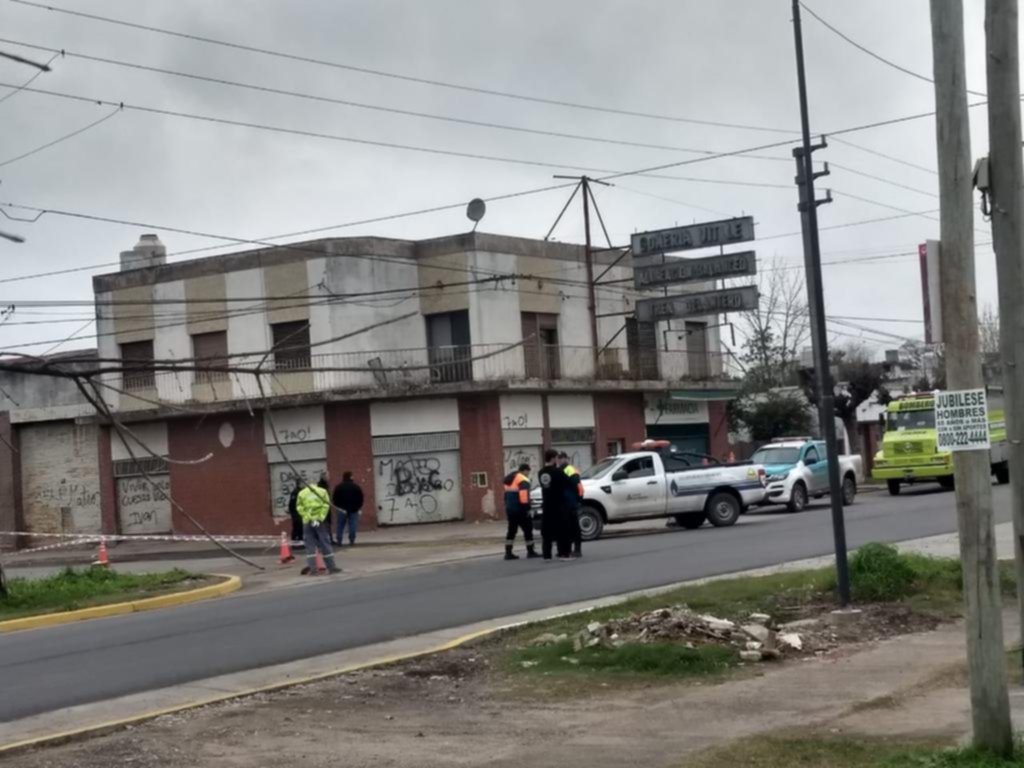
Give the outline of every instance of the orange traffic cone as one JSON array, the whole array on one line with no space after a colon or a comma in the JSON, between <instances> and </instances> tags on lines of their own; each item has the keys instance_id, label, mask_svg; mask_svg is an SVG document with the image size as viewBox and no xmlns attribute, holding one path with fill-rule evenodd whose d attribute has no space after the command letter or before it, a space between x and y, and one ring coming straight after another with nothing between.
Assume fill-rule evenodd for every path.
<instances>
[{"instance_id":1,"label":"orange traffic cone","mask_svg":"<svg viewBox=\"0 0 1024 768\"><path fill-rule=\"evenodd\" d=\"M109 567L109 559L107 547L104 539L101 538L99 544L96 560L93 562L93 566L104 567Z\"/></svg>"},{"instance_id":2,"label":"orange traffic cone","mask_svg":"<svg viewBox=\"0 0 1024 768\"><path fill-rule=\"evenodd\" d=\"M291 552L289 540L287 534L282 530L280 544L280 564L286 564L291 562L295 559Z\"/></svg>"},{"instance_id":3,"label":"orange traffic cone","mask_svg":"<svg viewBox=\"0 0 1024 768\"><path fill-rule=\"evenodd\" d=\"M316 551L316 557L315 562L316 572L320 574L325 573L327 570L321 553L318 547Z\"/></svg>"}]
</instances>

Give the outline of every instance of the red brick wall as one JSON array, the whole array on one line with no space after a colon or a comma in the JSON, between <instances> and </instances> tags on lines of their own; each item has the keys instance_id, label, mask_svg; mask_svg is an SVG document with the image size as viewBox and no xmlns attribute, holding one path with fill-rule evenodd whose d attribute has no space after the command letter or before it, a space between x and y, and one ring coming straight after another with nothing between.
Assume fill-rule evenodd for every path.
<instances>
[{"instance_id":1,"label":"red brick wall","mask_svg":"<svg viewBox=\"0 0 1024 768\"><path fill-rule=\"evenodd\" d=\"M646 431L643 394L635 393L623 393L619 394L594 394L593 398L594 402L596 429L595 461L608 457L607 443L618 440L623 442L623 449L628 451L632 443L644 440Z\"/></svg>"},{"instance_id":2,"label":"red brick wall","mask_svg":"<svg viewBox=\"0 0 1024 768\"><path fill-rule=\"evenodd\" d=\"M326 436L327 464L331 479L332 487L341 481L343 472L351 471L355 480L363 489L365 501L360 523L360 528L377 527L377 507L375 499L374 472L370 418L370 404L366 402L325 404L324 412Z\"/></svg>"},{"instance_id":3,"label":"red brick wall","mask_svg":"<svg viewBox=\"0 0 1024 768\"><path fill-rule=\"evenodd\" d=\"M114 534L119 533L118 526L116 482L113 473L113 465L111 449L111 427L101 426L98 431L98 459L101 514L101 529L103 533Z\"/></svg>"},{"instance_id":4,"label":"red brick wall","mask_svg":"<svg viewBox=\"0 0 1024 768\"><path fill-rule=\"evenodd\" d=\"M723 461L731 449L728 434L728 420L726 410L727 401L708 401L710 444L710 454Z\"/></svg>"},{"instance_id":5,"label":"red brick wall","mask_svg":"<svg viewBox=\"0 0 1024 768\"><path fill-rule=\"evenodd\" d=\"M212 453L208 460L194 465L170 464L171 494L176 501L212 533L229 534L272 534L291 526L276 527L271 516L270 483L264 439L262 418L258 414L254 419L246 413L207 416L203 419L177 419L168 421L168 438L170 457L177 459L197 459ZM172 510L173 529L178 533L196 534L196 528L176 510ZM226 447L221 441L221 435L232 438Z\"/></svg>"},{"instance_id":6,"label":"red brick wall","mask_svg":"<svg viewBox=\"0 0 1024 768\"><path fill-rule=\"evenodd\" d=\"M20 461L17 446L17 431L12 428L8 412L0 412L0 530L23 530L21 503ZM0 549L14 548L18 542L12 537L0 537Z\"/></svg>"},{"instance_id":7,"label":"red brick wall","mask_svg":"<svg viewBox=\"0 0 1024 768\"><path fill-rule=\"evenodd\" d=\"M495 518L503 513L502 480L504 467L499 397L495 395L461 396L458 401L460 428L460 452L464 517L470 521ZM472 473L486 472L489 486L485 488L471 487Z\"/></svg>"}]
</instances>

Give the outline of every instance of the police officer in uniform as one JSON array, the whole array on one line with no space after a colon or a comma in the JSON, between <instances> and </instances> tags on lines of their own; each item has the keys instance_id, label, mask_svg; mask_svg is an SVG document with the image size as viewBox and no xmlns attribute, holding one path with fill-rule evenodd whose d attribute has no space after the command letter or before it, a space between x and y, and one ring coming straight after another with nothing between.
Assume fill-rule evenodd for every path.
<instances>
[{"instance_id":1,"label":"police officer in uniform","mask_svg":"<svg viewBox=\"0 0 1024 768\"><path fill-rule=\"evenodd\" d=\"M510 473L504 478L504 496L508 523L504 560L516 560L520 558L512 552L516 534L521 527L527 549L527 559L539 557L534 548L533 527L531 518L529 464L523 462L516 472Z\"/></svg>"},{"instance_id":2,"label":"police officer in uniform","mask_svg":"<svg viewBox=\"0 0 1024 768\"><path fill-rule=\"evenodd\" d=\"M568 485L566 489L567 525L572 548L572 557L577 558L582 557L582 541L578 515L584 494L582 482L579 472L571 463L568 456L565 452L561 452L558 457L560 465L568 480Z\"/></svg>"},{"instance_id":3,"label":"police officer in uniform","mask_svg":"<svg viewBox=\"0 0 1024 768\"><path fill-rule=\"evenodd\" d=\"M558 464L558 452L550 449L544 455L545 465L538 474L538 481L541 487L543 508L542 527L542 553L545 561L551 561L553 545L557 550L558 560L569 560L571 552L571 536L567 519L568 515L566 507L566 491L569 484L568 479L563 470Z\"/></svg>"}]
</instances>

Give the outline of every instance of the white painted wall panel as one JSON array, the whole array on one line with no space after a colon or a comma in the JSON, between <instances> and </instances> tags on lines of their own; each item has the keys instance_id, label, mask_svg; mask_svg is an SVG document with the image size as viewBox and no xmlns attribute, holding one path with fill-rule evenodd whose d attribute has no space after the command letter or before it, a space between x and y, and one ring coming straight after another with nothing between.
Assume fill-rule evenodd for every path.
<instances>
[{"instance_id":1,"label":"white painted wall panel","mask_svg":"<svg viewBox=\"0 0 1024 768\"><path fill-rule=\"evenodd\" d=\"M129 424L130 431L154 453L161 456L167 456L169 451L168 446L167 426L165 422L154 422L150 423ZM127 447L116 430L111 430L111 452L113 461L130 460L133 452L138 459L151 458L151 454L136 442L129 439Z\"/></svg>"},{"instance_id":2,"label":"white painted wall panel","mask_svg":"<svg viewBox=\"0 0 1024 768\"><path fill-rule=\"evenodd\" d=\"M183 279L160 283L153 285L153 297L156 302L153 306L154 320L153 350L155 359L183 360L193 357L192 344L187 325L179 319L186 314L185 285ZM158 397L162 401L183 402L191 398L194 372L187 371L168 373L159 372L155 375ZM174 302L167 304L158 303L163 301Z\"/></svg>"},{"instance_id":3,"label":"white painted wall panel","mask_svg":"<svg viewBox=\"0 0 1024 768\"><path fill-rule=\"evenodd\" d=\"M311 406L307 407L282 409L276 408L271 411L271 419L263 418L266 445L276 445L270 422L273 421L273 425L277 431L277 441L283 444L326 440L323 406Z\"/></svg>"},{"instance_id":4,"label":"white painted wall panel","mask_svg":"<svg viewBox=\"0 0 1024 768\"><path fill-rule=\"evenodd\" d=\"M435 453L375 457L374 464L376 501L378 506L378 521L384 525L397 525L436 522L461 519L463 511L461 488L461 470L459 451L442 451Z\"/></svg>"},{"instance_id":5,"label":"white painted wall panel","mask_svg":"<svg viewBox=\"0 0 1024 768\"><path fill-rule=\"evenodd\" d=\"M116 483L118 516L121 534L130 535L171 533L172 529L172 510L170 502L165 494L170 494L170 478L168 474L152 475L148 478L137 476L118 478Z\"/></svg>"},{"instance_id":6,"label":"white painted wall panel","mask_svg":"<svg viewBox=\"0 0 1024 768\"><path fill-rule=\"evenodd\" d=\"M554 428L578 428L595 426L595 417L592 397L588 395L550 395L548 399L548 411L549 427Z\"/></svg>"},{"instance_id":7,"label":"white painted wall panel","mask_svg":"<svg viewBox=\"0 0 1024 768\"><path fill-rule=\"evenodd\" d=\"M394 435L431 433L436 432L459 432L458 404L456 399L432 399L430 400L418 400L377 402L371 403L371 432L374 437Z\"/></svg>"},{"instance_id":8,"label":"white painted wall panel","mask_svg":"<svg viewBox=\"0 0 1024 768\"><path fill-rule=\"evenodd\" d=\"M543 429L543 409L541 395L500 395L501 428L506 429Z\"/></svg>"},{"instance_id":9,"label":"white painted wall panel","mask_svg":"<svg viewBox=\"0 0 1024 768\"><path fill-rule=\"evenodd\" d=\"M228 318L228 350L230 354L266 352L271 346L269 328L266 315L263 311L250 314L236 314ZM258 298L265 295L261 269L253 269L225 273L225 295L227 299L253 297L257 299L252 305L246 302L228 302L232 311L251 310L260 306ZM258 397L259 389L253 376L240 374L232 377L232 390L235 397ZM262 355L256 355L250 358L234 358L230 361L233 365L258 363ZM272 387L269 379L264 379L264 387L271 391Z\"/></svg>"}]
</instances>

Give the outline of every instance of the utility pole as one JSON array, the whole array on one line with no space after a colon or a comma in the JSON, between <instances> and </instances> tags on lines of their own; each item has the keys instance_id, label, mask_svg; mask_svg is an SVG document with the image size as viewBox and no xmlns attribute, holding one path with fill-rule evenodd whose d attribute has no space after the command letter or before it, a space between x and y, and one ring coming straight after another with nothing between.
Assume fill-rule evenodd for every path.
<instances>
[{"instance_id":1,"label":"utility pole","mask_svg":"<svg viewBox=\"0 0 1024 768\"><path fill-rule=\"evenodd\" d=\"M1024 303L1020 300L1024 293L1024 166L1020 109L1020 87L1018 41L1018 0L988 0L986 4L987 76L989 135L989 189L992 227L999 291L1000 348L1007 433L1007 443L1018 594L1018 608L1024 628L1024 545L1021 538L1024 533Z\"/></svg>"},{"instance_id":2,"label":"utility pole","mask_svg":"<svg viewBox=\"0 0 1024 768\"><path fill-rule=\"evenodd\" d=\"M941 291L948 386L952 390L983 387L980 359L975 282L973 220L973 187L967 102L962 0L930 0L932 29L940 203ZM986 451L957 451L953 455L964 596L967 618L967 649L974 745L1002 755L1011 755L1014 745L1009 709L999 573L993 532L990 454Z\"/></svg>"},{"instance_id":3,"label":"utility pole","mask_svg":"<svg viewBox=\"0 0 1024 768\"><path fill-rule=\"evenodd\" d=\"M816 175L813 169L812 152L826 146L825 142L812 147L799 0L792 0L792 6L803 145L793 151L797 163L797 182L800 193L800 209L804 241L804 254L815 376L819 407L819 420L826 445L826 451L839 599L841 607L846 608L850 602L850 592L844 515L841 483L839 475L835 422L834 389L830 372L821 267L817 212L818 206L831 202L831 193L819 201L815 196L814 180L821 175L826 175L828 170Z\"/></svg>"}]
</instances>

